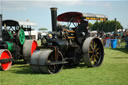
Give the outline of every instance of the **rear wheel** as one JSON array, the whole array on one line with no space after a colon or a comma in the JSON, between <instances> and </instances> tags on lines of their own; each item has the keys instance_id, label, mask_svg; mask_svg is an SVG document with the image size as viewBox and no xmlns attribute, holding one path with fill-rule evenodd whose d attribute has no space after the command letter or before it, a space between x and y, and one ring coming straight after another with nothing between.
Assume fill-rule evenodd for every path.
<instances>
[{"instance_id":1,"label":"rear wheel","mask_svg":"<svg viewBox=\"0 0 128 85\"><path fill-rule=\"evenodd\" d=\"M12 57L11 53L7 50L0 50L0 55L1 65L1 69L5 71L10 69L12 64ZM3 61L2 62L2 60L3 60Z\"/></svg>"},{"instance_id":2,"label":"rear wheel","mask_svg":"<svg viewBox=\"0 0 128 85\"><path fill-rule=\"evenodd\" d=\"M101 40L98 38L90 37L88 38L84 41L82 50L83 52L83 57L84 61L87 66L92 67L100 66L102 63L104 56L104 50Z\"/></svg>"},{"instance_id":3,"label":"rear wheel","mask_svg":"<svg viewBox=\"0 0 128 85\"><path fill-rule=\"evenodd\" d=\"M26 40L23 46L23 52L24 60L26 63L30 61L30 57L31 57L33 53L36 49L38 45L36 41L37 40Z\"/></svg>"},{"instance_id":4,"label":"rear wheel","mask_svg":"<svg viewBox=\"0 0 128 85\"><path fill-rule=\"evenodd\" d=\"M20 29L18 32L18 39L20 44L23 45L25 41L25 34L23 29Z\"/></svg>"}]
</instances>

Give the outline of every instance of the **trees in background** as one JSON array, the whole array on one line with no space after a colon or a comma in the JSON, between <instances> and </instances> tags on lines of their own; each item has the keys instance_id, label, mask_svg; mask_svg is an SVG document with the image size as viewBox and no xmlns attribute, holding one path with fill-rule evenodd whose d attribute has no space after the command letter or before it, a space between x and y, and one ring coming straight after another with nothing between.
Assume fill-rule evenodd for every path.
<instances>
[{"instance_id":1,"label":"trees in background","mask_svg":"<svg viewBox=\"0 0 128 85\"><path fill-rule=\"evenodd\" d=\"M89 23L88 25L90 30L93 31L94 30L108 32L113 32L119 29L123 29L123 27L119 21L111 20L110 20L103 22L104 21L98 22L93 23L95 24ZM47 31L48 29L43 27L38 29L40 30L38 31ZM65 27L67 26L65 25L64 25ZM60 24L60 26L61 26L61 25Z\"/></svg>"},{"instance_id":2,"label":"trees in background","mask_svg":"<svg viewBox=\"0 0 128 85\"><path fill-rule=\"evenodd\" d=\"M43 28L39 28L39 31L45 31L49 29L45 28L41 27Z\"/></svg>"},{"instance_id":3,"label":"trees in background","mask_svg":"<svg viewBox=\"0 0 128 85\"><path fill-rule=\"evenodd\" d=\"M123 29L123 27L120 23L119 21L111 20L107 20L109 21L101 22L96 22L91 26L90 27L91 30L93 31L94 30L107 32L111 32L115 31L119 29Z\"/></svg>"}]
</instances>

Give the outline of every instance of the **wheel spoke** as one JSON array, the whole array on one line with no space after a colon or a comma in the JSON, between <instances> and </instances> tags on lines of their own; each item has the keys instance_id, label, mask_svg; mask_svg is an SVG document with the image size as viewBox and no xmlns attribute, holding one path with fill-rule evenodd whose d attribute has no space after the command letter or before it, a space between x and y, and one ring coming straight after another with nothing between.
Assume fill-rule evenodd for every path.
<instances>
[{"instance_id":1,"label":"wheel spoke","mask_svg":"<svg viewBox=\"0 0 128 85\"><path fill-rule=\"evenodd\" d=\"M91 64L94 65L96 63L93 61L91 61Z\"/></svg>"},{"instance_id":2,"label":"wheel spoke","mask_svg":"<svg viewBox=\"0 0 128 85\"><path fill-rule=\"evenodd\" d=\"M90 47L93 51L94 48L93 47L93 44L91 44Z\"/></svg>"},{"instance_id":3,"label":"wheel spoke","mask_svg":"<svg viewBox=\"0 0 128 85\"><path fill-rule=\"evenodd\" d=\"M94 62L97 63L97 60L95 55L94 58Z\"/></svg>"},{"instance_id":4,"label":"wheel spoke","mask_svg":"<svg viewBox=\"0 0 128 85\"><path fill-rule=\"evenodd\" d=\"M95 41L93 39L92 44L94 50L95 45Z\"/></svg>"},{"instance_id":5,"label":"wheel spoke","mask_svg":"<svg viewBox=\"0 0 128 85\"><path fill-rule=\"evenodd\" d=\"M98 60L99 56L97 55L95 55Z\"/></svg>"},{"instance_id":6,"label":"wheel spoke","mask_svg":"<svg viewBox=\"0 0 128 85\"><path fill-rule=\"evenodd\" d=\"M89 58L92 60L93 60L93 55Z\"/></svg>"},{"instance_id":7,"label":"wheel spoke","mask_svg":"<svg viewBox=\"0 0 128 85\"><path fill-rule=\"evenodd\" d=\"M96 49L97 45L94 41L94 49Z\"/></svg>"},{"instance_id":8,"label":"wheel spoke","mask_svg":"<svg viewBox=\"0 0 128 85\"><path fill-rule=\"evenodd\" d=\"M96 50L96 53L99 49L98 47Z\"/></svg>"},{"instance_id":9,"label":"wheel spoke","mask_svg":"<svg viewBox=\"0 0 128 85\"><path fill-rule=\"evenodd\" d=\"M98 52L95 54L98 55L100 53Z\"/></svg>"},{"instance_id":10,"label":"wheel spoke","mask_svg":"<svg viewBox=\"0 0 128 85\"><path fill-rule=\"evenodd\" d=\"M89 53L93 53L93 51L89 51Z\"/></svg>"},{"instance_id":11,"label":"wheel spoke","mask_svg":"<svg viewBox=\"0 0 128 85\"><path fill-rule=\"evenodd\" d=\"M96 60L94 55L93 54L90 58L91 64L94 65L96 61Z\"/></svg>"},{"instance_id":12,"label":"wheel spoke","mask_svg":"<svg viewBox=\"0 0 128 85\"><path fill-rule=\"evenodd\" d=\"M93 55L90 57L90 61L93 61Z\"/></svg>"}]
</instances>

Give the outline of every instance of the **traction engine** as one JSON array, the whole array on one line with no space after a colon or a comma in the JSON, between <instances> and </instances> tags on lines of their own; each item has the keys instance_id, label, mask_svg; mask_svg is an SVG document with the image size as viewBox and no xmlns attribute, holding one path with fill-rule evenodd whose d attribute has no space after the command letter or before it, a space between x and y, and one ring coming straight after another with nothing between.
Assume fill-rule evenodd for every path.
<instances>
[{"instance_id":1,"label":"traction engine","mask_svg":"<svg viewBox=\"0 0 128 85\"><path fill-rule=\"evenodd\" d=\"M24 59L25 62L29 62L30 60L30 58L33 53L36 49L37 45L37 42L34 40L25 40L25 35L24 30L22 26L20 26L19 22L14 20L3 20L2 22L2 15L0 15L0 65L1 69L5 71L5 70L9 70L11 66L13 61L21 59Z\"/></svg>"},{"instance_id":2,"label":"traction engine","mask_svg":"<svg viewBox=\"0 0 128 85\"><path fill-rule=\"evenodd\" d=\"M79 12L68 12L61 14L57 16L57 8L51 8L52 22L52 32L50 32L45 36L41 39L41 44L33 54L30 60L30 65L33 71L35 72L52 74L54 73L58 73L63 67L64 66L68 66L70 67L77 66L83 62L84 62L86 66L91 67L96 67L101 65L104 57L104 49L101 40L97 37L88 37L90 36L88 30L88 21L86 20L107 20L107 17L99 15L93 15L93 16L89 14L83 14ZM68 24L67 26L59 25L57 27L57 21L64 22L68 22Z\"/></svg>"}]
</instances>

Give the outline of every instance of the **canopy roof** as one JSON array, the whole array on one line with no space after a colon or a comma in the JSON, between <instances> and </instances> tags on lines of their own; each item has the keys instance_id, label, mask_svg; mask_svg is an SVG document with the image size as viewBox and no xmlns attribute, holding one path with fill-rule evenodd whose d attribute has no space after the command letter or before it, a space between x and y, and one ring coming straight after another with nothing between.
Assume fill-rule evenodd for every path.
<instances>
[{"instance_id":1,"label":"canopy roof","mask_svg":"<svg viewBox=\"0 0 128 85\"><path fill-rule=\"evenodd\" d=\"M36 26L36 24L28 21L23 21L25 22L21 21L11 20L3 20L2 23L3 27L6 23L6 26Z\"/></svg>"},{"instance_id":2,"label":"canopy roof","mask_svg":"<svg viewBox=\"0 0 128 85\"><path fill-rule=\"evenodd\" d=\"M19 26L19 25L18 21L12 20L3 20L2 23L3 27L4 25L9 26Z\"/></svg>"},{"instance_id":3,"label":"canopy roof","mask_svg":"<svg viewBox=\"0 0 128 85\"><path fill-rule=\"evenodd\" d=\"M106 21L108 19L107 16L106 16L102 14L97 14L87 13L73 12L65 12L67 13L63 13L59 15L58 15L57 19L58 21L67 22L79 22L83 20L83 19L90 20L97 20Z\"/></svg>"}]
</instances>

